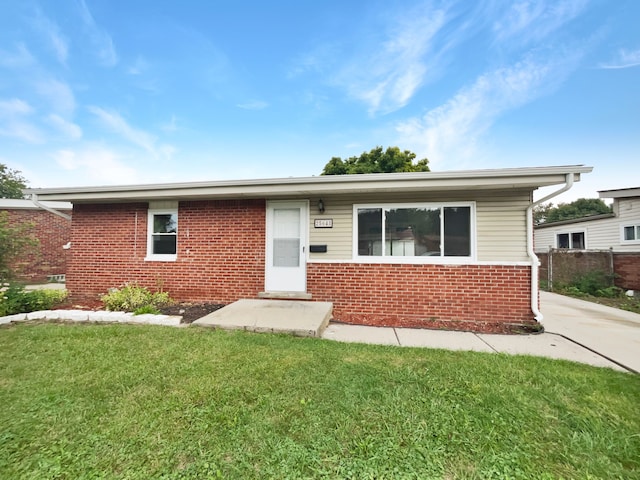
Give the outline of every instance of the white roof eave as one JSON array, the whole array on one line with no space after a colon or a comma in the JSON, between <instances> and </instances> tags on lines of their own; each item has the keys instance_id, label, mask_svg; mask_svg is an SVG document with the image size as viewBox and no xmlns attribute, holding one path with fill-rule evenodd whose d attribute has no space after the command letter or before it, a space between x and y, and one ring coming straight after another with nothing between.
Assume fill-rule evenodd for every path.
<instances>
[{"instance_id":1,"label":"white roof eave","mask_svg":"<svg viewBox=\"0 0 640 480\"><path fill-rule=\"evenodd\" d=\"M575 166L436 172L300 177L276 179L225 181L119 186L25 189L26 194L35 193L40 200L70 201L75 203L141 201L168 199L182 199L273 198L287 196L300 196L365 193L378 193L400 191L435 191L505 189L532 189L565 183L567 173L576 174L575 182L579 180L580 173L589 173L593 168L580 165Z\"/></svg>"}]
</instances>

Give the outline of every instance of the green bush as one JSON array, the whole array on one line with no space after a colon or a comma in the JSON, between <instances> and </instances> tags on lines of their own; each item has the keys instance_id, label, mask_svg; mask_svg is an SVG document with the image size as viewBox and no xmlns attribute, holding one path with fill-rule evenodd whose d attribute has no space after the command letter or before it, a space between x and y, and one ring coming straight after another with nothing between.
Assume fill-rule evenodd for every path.
<instances>
[{"instance_id":1,"label":"green bush","mask_svg":"<svg viewBox=\"0 0 640 480\"><path fill-rule=\"evenodd\" d=\"M600 297L613 298L617 298L622 296L623 294L623 290L618 287L614 286L609 286L611 287L608 287L597 290L596 295L596 296Z\"/></svg>"},{"instance_id":2,"label":"green bush","mask_svg":"<svg viewBox=\"0 0 640 480\"><path fill-rule=\"evenodd\" d=\"M172 302L167 292L160 292L152 293L147 288L141 287L134 283L127 283L120 288L112 289L105 295L101 296L101 300L104 304L106 309L112 311L136 312L144 308L153 307L157 309ZM150 313L146 311L142 313Z\"/></svg>"},{"instance_id":3,"label":"green bush","mask_svg":"<svg viewBox=\"0 0 640 480\"><path fill-rule=\"evenodd\" d=\"M575 279L571 284L583 293L595 296L597 296L597 291L609 288L611 285L611 278L603 272L598 270L594 270L583 275Z\"/></svg>"},{"instance_id":4,"label":"green bush","mask_svg":"<svg viewBox=\"0 0 640 480\"><path fill-rule=\"evenodd\" d=\"M47 310L63 302L67 296L67 290L38 290L26 291L22 285L5 283L0 289L0 316L10 315L20 313L27 313L40 310Z\"/></svg>"},{"instance_id":5,"label":"green bush","mask_svg":"<svg viewBox=\"0 0 640 480\"><path fill-rule=\"evenodd\" d=\"M161 312L156 306L152 305L146 305L136 309L133 313L135 314L133 315L152 314L160 314Z\"/></svg>"}]
</instances>

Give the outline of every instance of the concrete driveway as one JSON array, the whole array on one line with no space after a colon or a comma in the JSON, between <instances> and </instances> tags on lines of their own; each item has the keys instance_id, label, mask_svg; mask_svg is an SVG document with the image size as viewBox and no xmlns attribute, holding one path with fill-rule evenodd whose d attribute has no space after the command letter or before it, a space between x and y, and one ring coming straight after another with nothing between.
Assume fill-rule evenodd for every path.
<instances>
[{"instance_id":1,"label":"concrete driveway","mask_svg":"<svg viewBox=\"0 0 640 480\"><path fill-rule=\"evenodd\" d=\"M633 313L569 297L542 291L540 295L542 312L544 317L541 323L545 328L545 332L559 334L635 372L640 374L640 314Z\"/></svg>"}]
</instances>

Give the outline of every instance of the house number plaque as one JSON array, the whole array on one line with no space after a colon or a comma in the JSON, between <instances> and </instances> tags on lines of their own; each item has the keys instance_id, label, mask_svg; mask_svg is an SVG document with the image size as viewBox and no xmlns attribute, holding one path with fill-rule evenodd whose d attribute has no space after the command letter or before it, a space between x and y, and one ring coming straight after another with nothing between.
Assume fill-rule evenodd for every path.
<instances>
[{"instance_id":1,"label":"house number plaque","mask_svg":"<svg viewBox=\"0 0 640 480\"><path fill-rule=\"evenodd\" d=\"M317 228L332 228L333 226L333 219L329 218L325 218L321 219L314 219L314 227Z\"/></svg>"}]
</instances>

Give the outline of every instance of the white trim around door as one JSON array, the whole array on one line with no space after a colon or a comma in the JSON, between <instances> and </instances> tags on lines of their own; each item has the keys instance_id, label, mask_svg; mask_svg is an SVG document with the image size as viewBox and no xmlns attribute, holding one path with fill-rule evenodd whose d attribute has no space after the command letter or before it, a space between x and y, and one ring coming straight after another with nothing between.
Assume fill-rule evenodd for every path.
<instances>
[{"instance_id":1,"label":"white trim around door","mask_svg":"<svg viewBox=\"0 0 640 480\"><path fill-rule=\"evenodd\" d=\"M267 201L265 288L265 292L306 292L306 269L308 225L308 201Z\"/></svg>"}]
</instances>

